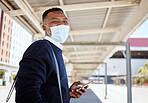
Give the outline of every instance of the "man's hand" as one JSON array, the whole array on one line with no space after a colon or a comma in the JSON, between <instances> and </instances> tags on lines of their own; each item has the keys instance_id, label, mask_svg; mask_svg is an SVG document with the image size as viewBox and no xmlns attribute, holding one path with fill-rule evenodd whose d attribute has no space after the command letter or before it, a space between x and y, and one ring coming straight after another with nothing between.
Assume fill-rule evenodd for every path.
<instances>
[{"instance_id":1,"label":"man's hand","mask_svg":"<svg viewBox=\"0 0 148 103\"><path fill-rule=\"evenodd\" d=\"M76 82L74 82L71 86L69 90L70 96L70 98L80 98L81 95L87 91L85 90L89 87L87 85L86 87L79 90L80 87L81 89L81 87L77 85L83 84L79 81Z\"/></svg>"}]
</instances>

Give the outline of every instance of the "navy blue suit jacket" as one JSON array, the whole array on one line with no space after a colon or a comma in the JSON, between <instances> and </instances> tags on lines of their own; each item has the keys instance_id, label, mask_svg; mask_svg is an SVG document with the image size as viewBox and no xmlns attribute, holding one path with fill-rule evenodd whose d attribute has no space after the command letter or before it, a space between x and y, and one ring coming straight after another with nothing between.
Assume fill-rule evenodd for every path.
<instances>
[{"instance_id":1,"label":"navy blue suit jacket","mask_svg":"<svg viewBox=\"0 0 148 103\"><path fill-rule=\"evenodd\" d=\"M54 59L53 56L51 49L53 49L54 52L57 59L59 68L61 83L62 93L64 101L64 103L69 103L69 90L68 85L67 76L63 59L62 54L62 50L57 47L53 44L47 40L41 40L34 42L25 52L21 61L20 62L20 66L17 77L16 86L15 85L16 93L16 103L61 103L57 77Z\"/></svg>"}]
</instances>

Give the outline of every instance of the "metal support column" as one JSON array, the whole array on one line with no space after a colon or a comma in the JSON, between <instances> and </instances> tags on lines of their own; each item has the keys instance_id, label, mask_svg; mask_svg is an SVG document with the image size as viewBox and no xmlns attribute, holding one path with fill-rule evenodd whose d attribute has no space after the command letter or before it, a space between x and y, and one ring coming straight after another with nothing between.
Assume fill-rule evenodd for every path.
<instances>
[{"instance_id":1,"label":"metal support column","mask_svg":"<svg viewBox=\"0 0 148 103\"><path fill-rule=\"evenodd\" d=\"M125 43L126 45L125 44L126 48L126 64L127 68L126 69L127 73L126 71L127 75L127 80L126 78L127 82L127 103L132 103L132 96L131 83L131 58L130 47L129 43Z\"/></svg>"},{"instance_id":2,"label":"metal support column","mask_svg":"<svg viewBox=\"0 0 148 103\"><path fill-rule=\"evenodd\" d=\"M105 97L103 98L107 99L107 63L104 63L105 67Z\"/></svg>"}]
</instances>

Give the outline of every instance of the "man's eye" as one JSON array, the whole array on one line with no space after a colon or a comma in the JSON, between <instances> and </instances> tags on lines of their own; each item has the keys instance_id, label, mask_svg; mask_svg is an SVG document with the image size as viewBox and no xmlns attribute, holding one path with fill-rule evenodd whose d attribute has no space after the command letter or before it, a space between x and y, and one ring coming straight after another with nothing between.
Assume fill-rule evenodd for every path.
<instances>
[{"instance_id":1,"label":"man's eye","mask_svg":"<svg viewBox=\"0 0 148 103\"><path fill-rule=\"evenodd\" d=\"M63 23L68 23L68 21L63 21Z\"/></svg>"},{"instance_id":2,"label":"man's eye","mask_svg":"<svg viewBox=\"0 0 148 103\"><path fill-rule=\"evenodd\" d=\"M59 21L53 21L50 23L59 23Z\"/></svg>"}]
</instances>

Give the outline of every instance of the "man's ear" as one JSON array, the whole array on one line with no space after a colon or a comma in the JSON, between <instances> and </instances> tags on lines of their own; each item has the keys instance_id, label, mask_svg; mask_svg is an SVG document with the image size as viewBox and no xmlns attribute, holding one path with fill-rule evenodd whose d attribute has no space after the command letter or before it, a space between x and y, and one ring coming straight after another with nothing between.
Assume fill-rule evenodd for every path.
<instances>
[{"instance_id":1,"label":"man's ear","mask_svg":"<svg viewBox=\"0 0 148 103\"><path fill-rule=\"evenodd\" d=\"M42 28L45 32L46 30L46 26L44 25L42 25Z\"/></svg>"}]
</instances>

